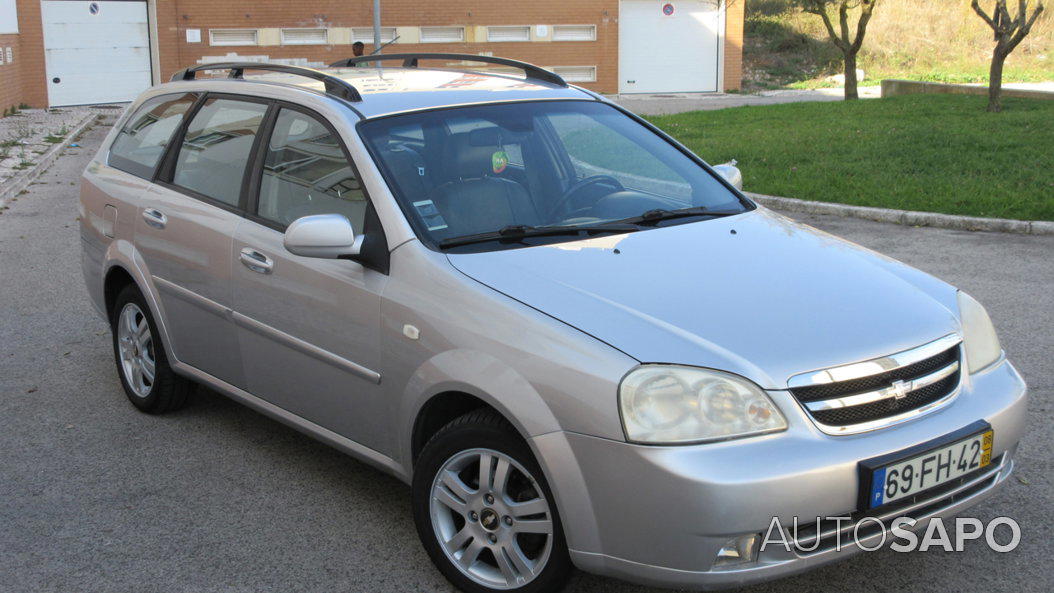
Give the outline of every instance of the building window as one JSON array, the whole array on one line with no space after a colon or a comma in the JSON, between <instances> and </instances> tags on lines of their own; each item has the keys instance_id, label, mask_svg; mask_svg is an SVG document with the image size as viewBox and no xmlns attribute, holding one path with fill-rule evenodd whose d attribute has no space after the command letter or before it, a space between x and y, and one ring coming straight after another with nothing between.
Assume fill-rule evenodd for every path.
<instances>
[{"instance_id":1,"label":"building window","mask_svg":"<svg viewBox=\"0 0 1054 593\"><path fill-rule=\"evenodd\" d=\"M596 41L596 25L555 25L553 28L553 41Z\"/></svg>"},{"instance_id":2,"label":"building window","mask_svg":"<svg viewBox=\"0 0 1054 593\"><path fill-rule=\"evenodd\" d=\"M210 39L210 45L217 46L246 46L258 44L256 29L210 29L209 33Z\"/></svg>"},{"instance_id":3,"label":"building window","mask_svg":"<svg viewBox=\"0 0 1054 593\"><path fill-rule=\"evenodd\" d=\"M327 44L328 40L327 35L327 30L323 28L291 28L291 29L281 29L281 43L284 45L322 45Z\"/></svg>"},{"instance_id":4,"label":"building window","mask_svg":"<svg viewBox=\"0 0 1054 593\"><path fill-rule=\"evenodd\" d=\"M374 33L373 28L366 27L352 28L352 42L374 43ZM380 30L382 43L387 43L393 41L396 36L396 27L382 27Z\"/></svg>"},{"instance_id":5,"label":"building window","mask_svg":"<svg viewBox=\"0 0 1054 593\"><path fill-rule=\"evenodd\" d=\"M530 41L530 26L487 26L487 40L490 42L519 42Z\"/></svg>"},{"instance_id":6,"label":"building window","mask_svg":"<svg viewBox=\"0 0 1054 593\"><path fill-rule=\"evenodd\" d=\"M465 27L453 26L447 27L420 27L420 43L454 43L464 41Z\"/></svg>"},{"instance_id":7,"label":"building window","mask_svg":"<svg viewBox=\"0 0 1054 593\"><path fill-rule=\"evenodd\" d=\"M596 82L596 66L554 66L549 69L561 77L568 82Z\"/></svg>"}]
</instances>

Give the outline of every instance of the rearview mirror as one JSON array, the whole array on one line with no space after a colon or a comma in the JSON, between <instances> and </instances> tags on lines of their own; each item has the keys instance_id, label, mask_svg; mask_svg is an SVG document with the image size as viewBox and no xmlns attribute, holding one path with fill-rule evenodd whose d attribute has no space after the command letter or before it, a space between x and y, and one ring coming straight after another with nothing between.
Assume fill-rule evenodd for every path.
<instances>
[{"instance_id":1,"label":"rearview mirror","mask_svg":"<svg viewBox=\"0 0 1054 593\"><path fill-rule=\"evenodd\" d=\"M333 259L358 255L361 249L363 237L357 237L350 222L345 216L338 214L323 214L301 217L288 226L284 235L283 242L286 249L296 255L315 258Z\"/></svg>"},{"instance_id":2,"label":"rearview mirror","mask_svg":"<svg viewBox=\"0 0 1054 593\"><path fill-rule=\"evenodd\" d=\"M732 185L741 191L743 186L741 170L737 166L737 161L733 160L726 163L713 166L713 169Z\"/></svg>"}]
</instances>

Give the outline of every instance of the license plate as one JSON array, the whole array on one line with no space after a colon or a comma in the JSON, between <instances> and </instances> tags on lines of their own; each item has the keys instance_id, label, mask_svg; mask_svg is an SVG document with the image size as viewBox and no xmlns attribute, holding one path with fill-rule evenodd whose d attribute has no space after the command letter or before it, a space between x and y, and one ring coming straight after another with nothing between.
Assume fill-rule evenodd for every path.
<instances>
[{"instance_id":1,"label":"license plate","mask_svg":"<svg viewBox=\"0 0 1054 593\"><path fill-rule=\"evenodd\" d=\"M910 497L920 492L951 481L991 463L994 430L988 429L968 437L883 466L873 470L870 481L871 488L868 507L872 508Z\"/></svg>"}]
</instances>

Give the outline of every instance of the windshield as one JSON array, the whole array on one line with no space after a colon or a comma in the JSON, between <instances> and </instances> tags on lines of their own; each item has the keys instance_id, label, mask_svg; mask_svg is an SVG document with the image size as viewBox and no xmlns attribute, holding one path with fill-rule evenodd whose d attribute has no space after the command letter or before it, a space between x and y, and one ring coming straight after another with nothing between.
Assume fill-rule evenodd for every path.
<instances>
[{"instance_id":1,"label":"windshield","mask_svg":"<svg viewBox=\"0 0 1054 593\"><path fill-rule=\"evenodd\" d=\"M442 249L473 243L475 249L496 249L568 240L567 235L594 236L600 232L622 232L702 220L710 216L736 214L749 207L704 168L661 137L613 107L599 102L573 101L544 101L476 106L413 113L362 122L359 128L400 204L423 240Z\"/></svg>"}]
</instances>

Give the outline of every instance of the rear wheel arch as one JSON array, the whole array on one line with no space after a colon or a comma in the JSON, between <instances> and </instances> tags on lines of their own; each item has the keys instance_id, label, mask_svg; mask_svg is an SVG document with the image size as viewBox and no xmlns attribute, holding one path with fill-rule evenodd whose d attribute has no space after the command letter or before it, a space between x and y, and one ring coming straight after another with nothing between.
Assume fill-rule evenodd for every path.
<instances>
[{"instance_id":1,"label":"rear wheel arch","mask_svg":"<svg viewBox=\"0 0 1054 593\"><path fill-rule=\"evenodd\" d=\"M113 265L106 273L104 280L104 299L105 309L108 317L112 317L114 305L118 296L125 287L129 285L137 285L134 277L123 267L119 265Z\"/></svg>"},{"instance_id":2,"label":"rear wheel arch","mask_svg":"<svg viewBox=\"0 0 1054 593\"><path fill-rule=\"evenodd\" d=\"M130 285L136 287L142 295L157 326L169 360L173 362L178 361L171 342L156 285L150 283L150 276L141 257L132 245L125 241L113 241L104 258L105 263L102 275L103 299L102 303L107 321L112 322L116 300L124 288Z\"/></svg>"}]
</instances>

